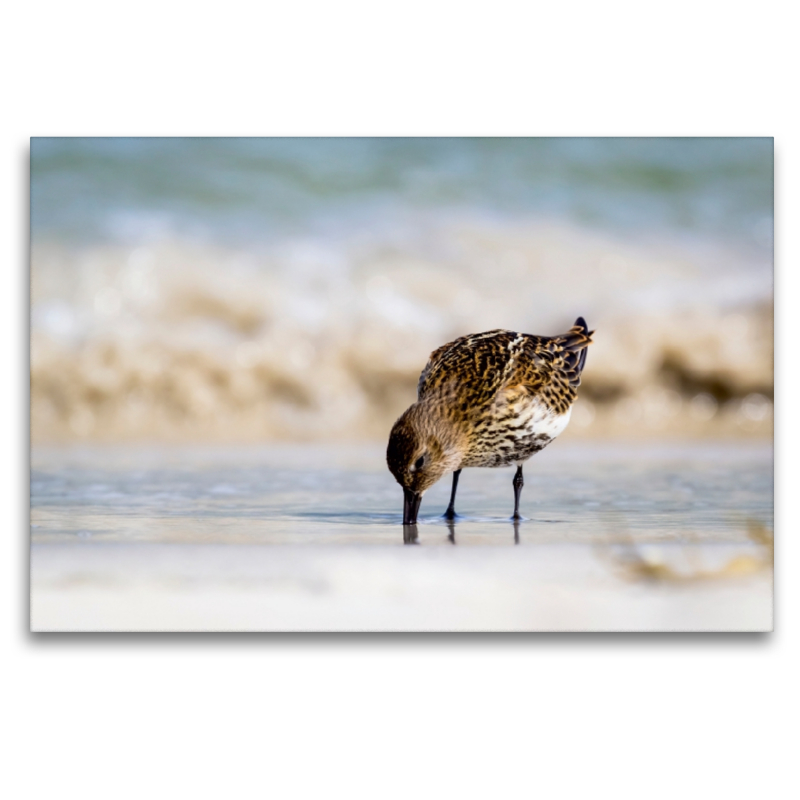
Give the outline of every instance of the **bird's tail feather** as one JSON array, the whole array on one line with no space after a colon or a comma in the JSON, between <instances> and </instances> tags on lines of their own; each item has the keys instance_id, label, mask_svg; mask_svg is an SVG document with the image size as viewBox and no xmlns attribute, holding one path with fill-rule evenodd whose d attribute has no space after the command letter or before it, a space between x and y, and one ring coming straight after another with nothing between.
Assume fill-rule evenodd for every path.
<instances>
[{"instance_id":1,"label":"bird's tail feather","mask_svg":"<svg viewBox=\"0 0 800 800\"><path fill-rule=\"evenodd\" d=\"M580 377L585 365L588 345L592 343L592 336L595 331L589 331L586 321L583 317L578 317L569 331L565 334L556 338L557 343L565 350L564 361L566 369L573 374L569 382L576 386L580 384Z\"/></svg>"}]
</instances>

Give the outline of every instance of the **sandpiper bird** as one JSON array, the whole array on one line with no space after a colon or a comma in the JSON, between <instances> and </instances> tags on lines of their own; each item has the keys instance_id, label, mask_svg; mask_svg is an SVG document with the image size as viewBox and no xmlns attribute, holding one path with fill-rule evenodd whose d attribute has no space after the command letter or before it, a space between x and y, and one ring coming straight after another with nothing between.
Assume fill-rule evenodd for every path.
<instances>
[{"instance_id":1,"label":"sandpiper bird","mask_svg":"<svg viewBox=\"0 0 800 800\"><path fill-rule=\"evenodd\" d=\"M464 467L489 467L518 466L512 482L515 500L513 519L520 520L519 503L523 480L522 464L563 432L569 420L593 331L589 330L582 316L566 334L549 338L499 329L462 337L435 350L421 374L418 385L418 400L394 423L387 450L387 465L404 490L403 525L415 525L423 493L447 472L453 472L451 499L444 517L455 519L454 504L459 475Z\"/></svg>"}]
</instances>

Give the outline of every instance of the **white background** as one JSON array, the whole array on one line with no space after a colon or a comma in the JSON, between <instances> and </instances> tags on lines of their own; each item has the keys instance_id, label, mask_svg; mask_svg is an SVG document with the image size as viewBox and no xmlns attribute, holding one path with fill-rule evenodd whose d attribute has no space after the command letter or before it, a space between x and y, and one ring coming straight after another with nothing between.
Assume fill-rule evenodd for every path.
<instances>
[{"instance_id":1,"label":"white background","mask_svg":"<svg viewBox=\"0 0 800 800\"><path fill-rule=\"evenodd\" d=\"M798 634L796 412L799 170L796 27L784 2L575 2L547 3L403 2L188 3L145 0L130 5L78 1L9 4L2 24L2 235L3 447L2 616L2 783L9 798L484 797L797 798ZM267 636L33 636L27 633L28 373L28 138L32 135L478 134L483 135L772 135L776 136L777 503L776 633L764 636L273 637Z\"/></svg>"}]
</instances>

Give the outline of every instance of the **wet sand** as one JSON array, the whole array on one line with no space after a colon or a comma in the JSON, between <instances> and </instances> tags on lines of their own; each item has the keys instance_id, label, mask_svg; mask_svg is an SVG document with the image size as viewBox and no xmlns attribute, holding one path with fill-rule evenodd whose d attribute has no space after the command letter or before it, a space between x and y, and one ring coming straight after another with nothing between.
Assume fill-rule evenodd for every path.
<instances>
[{"instance_id":1,"label":"wet sand","mask_svg":"<svg viewBox=\"0 0 800 800\"><path fill-rule=\"evenodd\" d=\"M462 631L647 631L770 630L772 626L772 451L770 442L623 443L560 441L527 464L520 525L510 523L512 470L465 470L456 507L462 516L451 526L440 519L449 495L449 480L442 481L425 496L417 530L402 530L400 490L384 467L382 446L124 447L36 447L32 452L31 623L33 630Z\"/></svg>"}]
</instances>

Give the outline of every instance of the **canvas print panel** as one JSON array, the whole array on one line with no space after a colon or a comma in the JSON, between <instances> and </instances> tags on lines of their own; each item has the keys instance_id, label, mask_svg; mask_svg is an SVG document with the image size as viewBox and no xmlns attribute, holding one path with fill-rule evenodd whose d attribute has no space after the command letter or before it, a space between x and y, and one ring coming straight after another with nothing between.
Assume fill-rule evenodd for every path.
<instances>
[{"instance_id":1,"label":"canvas print panel","mask_svg":"<svg viewBox=\"0 0 800 800\"><path fill-rule=\"evenodd\" d=\"M461 631L768 630L772 628L773 148L772 139L531 139L32 139L31 152L31 623L33 630Z\"/></svg>"}]
</instances>

